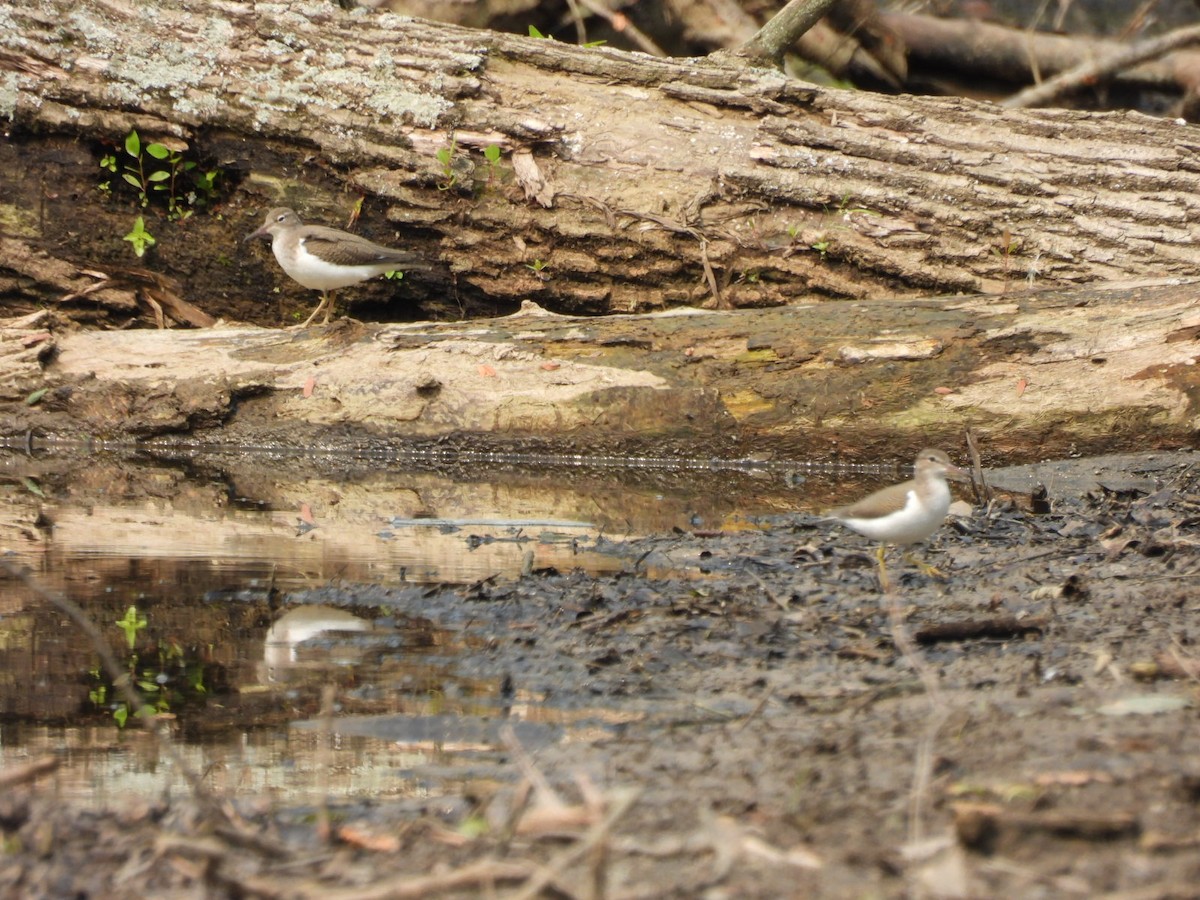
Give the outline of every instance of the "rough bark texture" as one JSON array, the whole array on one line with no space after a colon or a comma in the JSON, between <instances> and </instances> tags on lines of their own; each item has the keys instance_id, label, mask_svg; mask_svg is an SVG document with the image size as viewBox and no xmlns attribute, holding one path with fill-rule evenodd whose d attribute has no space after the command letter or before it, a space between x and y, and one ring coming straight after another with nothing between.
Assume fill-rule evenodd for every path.
<instances>
[{"instance_id":1,"label":"rough bark texture","mask_svg":"<svg viewBox=\"0 0 1200 900\"><path fill-rule=\"evenodd\" d=\"M1200 258L1194 221L1200 188L1194 128L1136 115L1006 111L968 101L886 97L816 89L770 71L695 60L663 59L457 28L324 4L155 3L37 1L0 10L0 114L13 120L0 178L0 193L15 197L10 234L91 268L131 259L118 231L84 229L117 206L127 225L130 208L70 181L80 171L91 182L103 139L117 144L132 127L148 137L172 136L196 156L217 163L225 176L223 219L199 215L177 227L161 221L153 266L182 280L186 297L212 313L214 289L232 299L283 279L261 249L241 268L232 262L234 239L255 225L263 207L282 202L320 212L352 206L343 189L381 200L390 220L410 226L407 243L445 261L459 284L409 282L408 294L483 297L497 308L530 298L559 311L620 311L709 302L750 307L826 297L855 298L1000 290L1013 284L1059 285L1117 278L1192 275ZM504 149L499 171L490 173L480 150L491 143ZM85 141L38 154L56 134ZM51 298L24 279L9 279L26 296ZM448 166L435 153L453 147Z\"/></svg>"}]
</instances>

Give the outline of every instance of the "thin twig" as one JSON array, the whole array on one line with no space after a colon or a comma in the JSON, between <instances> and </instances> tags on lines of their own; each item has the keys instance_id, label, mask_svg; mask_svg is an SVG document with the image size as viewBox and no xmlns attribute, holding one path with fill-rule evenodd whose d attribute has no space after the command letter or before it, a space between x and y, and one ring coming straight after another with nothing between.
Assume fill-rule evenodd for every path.
<instances>
[{"instance_id":1,"label":"thin twig","mask_svg":"<svg viewBox=\"0 0 1200 900\"><path fill-rule=\"evenodd\" d=\"M590 853L606 839L617 821L629 810L640 794L640 790L635 788L616 788L608 794L609 810L605 817L590 828L582 837L536 873L510 900L533 900L572 865Z\"/></svg>"},{"instance_id":2,"label":"thin twig","mask_svg":"<svg viewBox=\"0 0 1200 900\"><path fill-rule=\"evenodd\" d=\"M1179 29L1162 36L1135 44L1100 59L1086 62L1060 73L1040 84L1029 87L1002 101L1000 105L1009 108L1028 108L1042 106L1071 91L1089 86L1112 77L1120 71L1161 56L1187 45L1200 42L1200 25Z\"/></svg>"},{"instance_id":3,"label":"thin twig","mask_svg":"<svg viewBox=\"0 0 1200 900\"><path fill-rule=\"evenodd\" d=\"M914 767L914 781L910 794L908 832L909 843L917 842L922 839L924 809L933 770L933 750L938 732L948 716L949 710L943 699L943 694L936 675L920 653L909 635L895 594L889 589L885 595L893 640L902 657L916 672L924 687L930 707L930 717L918 743Z\"/></svg>"}]
</instances>

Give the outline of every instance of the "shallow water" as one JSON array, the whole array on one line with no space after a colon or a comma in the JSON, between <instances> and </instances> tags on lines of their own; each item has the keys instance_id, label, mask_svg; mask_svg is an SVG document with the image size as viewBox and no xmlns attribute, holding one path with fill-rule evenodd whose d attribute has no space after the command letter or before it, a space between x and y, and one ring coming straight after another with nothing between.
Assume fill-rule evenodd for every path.
<instances>
[{"instance_id":1,"label":"shallow water","mask_svg":"<svg viewBox=\"0 0 1200 900\"><path fill-rule=\"evenodd\" d=\"M194 458L165 460L119 453L12 453L0 454L3 482L0 535L42 589L60 592L81 606L103 629L122 663L172 721L186 762L222 791L303 803L317 786L332 796L427 795L443 782L490 772L509 724L524 747L605 728L629 713L555 708L540 697L513 695L502 682L467 677L469 656L479 650L453 629L393 610L295 603L292 592L339 584L370 583L403 591L501 581L538 569L615 574L630 563L612 550L613 541L645 534L779 527L796 508L815 509L872 486L859 471L845 484L804 465L635 463L623 468L615 460L475 466L449 477L424 465L406 470L396 460L310 460L249 454L238 468ZM8 579L0 596L0 768L53 751L65 760L56 778L62 793L103 803L132 795L153 797L185 785L133 720L118 725L123 709L86 638L29 587ZM331 728L317 722L320 684L337 684L339 706Z\"/></svg>"}]
</instances>

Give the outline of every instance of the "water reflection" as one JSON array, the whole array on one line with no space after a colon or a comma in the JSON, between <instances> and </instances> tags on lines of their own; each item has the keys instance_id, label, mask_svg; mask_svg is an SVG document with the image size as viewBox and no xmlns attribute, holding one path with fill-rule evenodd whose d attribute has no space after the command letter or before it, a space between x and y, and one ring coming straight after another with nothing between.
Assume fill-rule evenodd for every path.
<instances>
[{"instance_id":1,"label":"water reflection","mask_svg":"<svg viewBox=\"0 0 1200 900\"><path fill-rule=\"evenodd\" d=\"M360 658L356 645L346 642L334 642L331 651L315 659L301 659L301 645L318 637L334 633L369 632L375 630L374 622L337 608L318 605L308 605L295 608L283 614L271 626L264 637L262 662L257 668L259 680L264 683L286 680L298 671L307 668L352 664Z\"/></svg>"},{"instance_id":2,"label":"water reflection","mask_svg":"<svg viewBox=\"0 0 1200 900\"><path fill-rule=\"evenodd\" d=\"M651 533L760 527L756 517L789 511L798 504L795 489L779 471L621 473L577 470L481 472L397 471L386 462L354 460L316 472L311 463L250 458L235 467L98 454L86 458L0 452L0 540L32 568L39 583L76 601L100 625L134 678L160 686L153 700L172 717L189 763L224 791L275 794L311 789L312 773L323 766L317 749L332 741L339 756L331 791L348 795L416 790L409 774L445 774L456 746L476 769L499 742L498 722L517 723L530 741L556 740L570 729L595 731L615 719L612 710L553 711L530 696L508 697L498 679L465 677L472 650L456 627L397 612L296 604L291 593L346 581L398 586L399 590L477 583L545 569L617 572L629 562L604 550L606 539ZM66 764L56 776L64 792L106 800L161 792L172 779L169 768L132 724L121 729L93 647L21 584L5 583L0 595L0 675L10 687L0 695L0 767L52 750L65 754ZM295 722L316 717L320 684L337 684L339 708L332 734Z\"/></svg>"}]
</instances>

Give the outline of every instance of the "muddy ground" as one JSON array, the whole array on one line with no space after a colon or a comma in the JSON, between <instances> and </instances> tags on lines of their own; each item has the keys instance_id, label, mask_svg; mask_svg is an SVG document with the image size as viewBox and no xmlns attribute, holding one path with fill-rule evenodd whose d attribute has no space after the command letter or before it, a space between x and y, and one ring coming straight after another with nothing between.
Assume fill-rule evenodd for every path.
<instances>
[{"instance_id":1,"label":"muddy ground","mask_svg":"<svg viewBox=\"0 0 1200 900\"><path fill-rule=\"evenodd\" d=\"M596 547L625 561L613 577L549 570L462 587L344 585L290 595L284 604L323 603L422 617L474 647L461 674L501 684L494 717L482 726L502 747L472 780L430 785L427 794L400 802L334 805L324 827L320 808L281 808L205 795L93 812L59 802L49 781L8 770L0 806L6 851L0 859L0 892L5 896L413 897L428 896L661 897L1189 897L1200 896L1200 726L1197 712L1200 477L1186 454L1141 480L1112 478L1039 514L1006 500L947 523L925 554L945 576L929 577L895 553L888 557L894 592L881 595L870 544L806 515L781 516L764 532L668 534ZM569 736L519 720L527 704L562 710L604 708L610 714ZM342 712L370 712L372 689L339 697ZM896 639L892 605L911 643Z\"/></svg>"}]
</instances>

